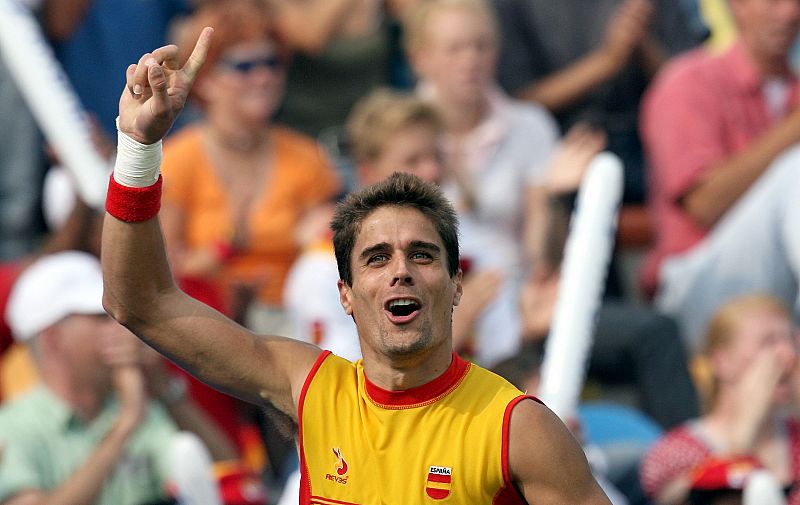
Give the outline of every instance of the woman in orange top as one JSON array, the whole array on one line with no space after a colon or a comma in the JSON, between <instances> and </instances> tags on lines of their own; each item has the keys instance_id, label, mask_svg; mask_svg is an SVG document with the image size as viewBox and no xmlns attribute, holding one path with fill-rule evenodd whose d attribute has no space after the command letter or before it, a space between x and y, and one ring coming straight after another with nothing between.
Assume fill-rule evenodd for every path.
<instances>
[{"instance_id":1,"label":"woman in orange top","mask_svg":"<svg viewBox=\"0 0 800 505\"><path fill-rule=\"evenodd\" d=\"M179 277L209 280L222 290L229 303L253 299L244 321L254 331L286 334L280 307L285 275L299 251L294 229L302 215L311 208L335 195L339 187L337 176L320 147L312 140L296 132L270 124L282 96L285 82L285 56L272 34L264 3L259 0L236 0L206 4L188 20L181 33L188 40L194 40L204 25L215 27L214 44L193 90L204 114L203 119L177 133L165 143L163 167L164 197L161 217L173 267Z\"/></svg>"}]
</instances>

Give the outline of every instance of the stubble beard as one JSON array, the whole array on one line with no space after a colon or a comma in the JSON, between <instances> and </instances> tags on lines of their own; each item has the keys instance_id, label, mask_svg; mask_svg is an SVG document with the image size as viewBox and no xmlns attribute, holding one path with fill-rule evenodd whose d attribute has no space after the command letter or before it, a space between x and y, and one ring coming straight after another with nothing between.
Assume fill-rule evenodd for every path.
<instances>
[{"instance_id":1,"label":"stubble beard","mask_svg":"<svg viewBox=\"0 0 800 505\"><path fill-rule=\"evenodd\" d=\"M379 332L380 340L383 344L383 352L390 358L408 358L419 354L427 350L433 345L434 339L431 323L428 321L420 325L416 331L417 337L409 340L403 339L400 342L394 341L388 330L385 326L381 326ZM415 330L405 330L410 333Z\"/></svg>"}]
</instances>

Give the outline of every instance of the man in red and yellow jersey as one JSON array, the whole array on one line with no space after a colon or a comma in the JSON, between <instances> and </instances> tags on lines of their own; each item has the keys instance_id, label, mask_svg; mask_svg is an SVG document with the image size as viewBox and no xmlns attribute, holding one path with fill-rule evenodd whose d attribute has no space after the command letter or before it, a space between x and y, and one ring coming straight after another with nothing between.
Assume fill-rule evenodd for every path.
<instances>
[{"instance_id":1,"label":"man in red and yellow jersey","mask_svg":"<svg viewBox=\"0 0 800 505\"><path fill-rule=\"evenodd\" d=\"M422 504L445 500L454 503L535 503L539 505L606 505L610 504L590 473L580 446L551 411L489 372L461 360L452 353L451 315L461 296L457 224L453 209L436 187L410 175L395 174L386 181L350 195L338 208L332 224L340 280L338 284L341 305L357 324L363 359L354 364L307 344L278 336L255 335L179 291L172 279L158 222L160 141L171 126L205 57L214 30L204 29L190 59L181 67L175 46L166 46L147 54L129 68L120 103L120 148L109 192L103 236L104 300L107 311L155 348L217 388L258 404L269 402L299 421L303 477L302 504Z\"/></svg>"}]
</instances>

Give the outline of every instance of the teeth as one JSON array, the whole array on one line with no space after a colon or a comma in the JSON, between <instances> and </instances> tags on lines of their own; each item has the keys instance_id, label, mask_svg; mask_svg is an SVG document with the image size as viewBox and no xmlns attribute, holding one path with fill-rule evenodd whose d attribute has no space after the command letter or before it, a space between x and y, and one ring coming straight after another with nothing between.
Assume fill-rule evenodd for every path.
<instances>
[{"instance_id":1,"label":"teeth","mask_svg":"<svg viewBox=\"0 0 800 505\"><path fill-rule=\"evenodd\" d=\"M413 305L417 303L413 300L409 299L398 299L396 300L392 300L389 304L389 308L391 308L399 306L404 306Z\"/></svg>"}]
</instances>

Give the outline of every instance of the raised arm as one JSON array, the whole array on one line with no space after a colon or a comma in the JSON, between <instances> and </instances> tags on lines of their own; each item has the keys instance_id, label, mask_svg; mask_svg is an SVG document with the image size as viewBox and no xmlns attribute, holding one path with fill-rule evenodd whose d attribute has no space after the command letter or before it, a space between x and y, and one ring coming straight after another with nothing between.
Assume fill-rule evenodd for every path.
<instances>
[{"instance_id":1,"label":"raised arm","mask_svg":"<svg viewBox=\"0 0 800 505\"><path fill-rule=\"evenodd\" d=\"M205 59L213 29L205 28L187 63L182 67L177 63L178 47L165 46L143 56L138 63L128 68L126 85L120 100L120 147L107 205L110 213L106 215L103 232L102 261L105 288L104 305L109 313L148 344L212 386L251 402L269 401L291 416L296 416L295 406L304 379L320 352L318 348L283 337L257 336L203 304L192 299L177 288L172 278L156 213L159 196L157 180L160 161L160 140L165 136L184 104L190 88Z\"/></svg>"},{"instance_id":2,"label":"raised arm","mask_svg":"<svg viewBox=\"0 0 800 505\"><path fill-rule=\"evenodd\" d=\"M516 484L528 503L542 505L612 505L590 472L589 466L581 447L566 427L553 412L546 407L536 402L526 400L519 403L514 409L511 419L509 439L509 470L512 481Z\"/></svg>"},{"instance_id":3,"label":"raised arm","mask_svg":"<svg viewBox=\"0 0 800 505\"><path fill-rule=\"evenodd\" d=\"M267 0L273 13L277 29L285 42L292 48L311 54L320 54L341 28L353 14L358 2L357 0Z\"/></svg>"}]
</instances>

